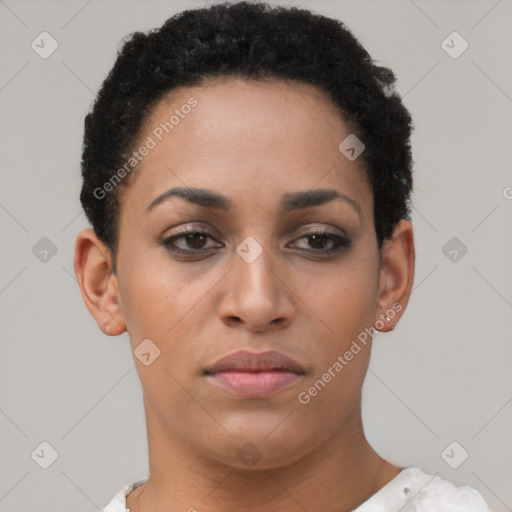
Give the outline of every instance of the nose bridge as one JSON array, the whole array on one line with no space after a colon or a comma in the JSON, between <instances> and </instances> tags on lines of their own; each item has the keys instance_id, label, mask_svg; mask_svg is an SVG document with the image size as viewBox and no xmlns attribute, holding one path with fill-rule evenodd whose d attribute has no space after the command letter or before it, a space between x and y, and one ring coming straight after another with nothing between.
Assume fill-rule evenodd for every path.
<instances>
[{"instance_id":1,"label":"nose bridge","mask_svg":"<svg viewBox=\"0 0 512 512\"><path fill-rule=\"evenodd\" d=\"M229 288L226 292L221 310L224 319L235 319L244 323L251 329L261 329L268 324L277 322L284 323L290 321L294 311L288 289L284 286L276 268L276 260L273 256L270 244L260 243L252 236L248 236L236 247L236 251L233 255L233 265L230 273Z\"/></svg>"},{"instance_id":2,"label":"nose bridge","mask_svg":"<svg viewBox=\"0 0 512 512\"><path fill-rule=\"evenodd\" d=\"M238 285L236 289L244 294L254 295L254 300L274 302L276 298L276 287L274 271L272 271L272 256L269 244L264 242L260 236L261 245L253 236L247 236L236 248L236 254L233 259L234 268Z\"/></svg>"}]
</instances>

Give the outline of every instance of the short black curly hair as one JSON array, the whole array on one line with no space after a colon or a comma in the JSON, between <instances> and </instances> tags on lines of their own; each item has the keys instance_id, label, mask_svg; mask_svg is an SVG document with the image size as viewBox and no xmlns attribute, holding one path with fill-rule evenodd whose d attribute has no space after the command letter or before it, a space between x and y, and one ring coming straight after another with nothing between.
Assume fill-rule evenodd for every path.
<instances>
[{"instance_id":1,"label":"short black curly hair","mask_svg":"<svg viewBox=\"0 0 512 512\"><path fill-rule=\"evenodd\" d=\"M412 189L412 161L409 137L413 128L411 116L394 90L395 76L390 69L376 65L369 54L342 22L300 8L271 5L267 3L241 1L182 11L167 20L160 28L131 34L119 51L115 64L102 84L91 110L86 117L81 167L83 182L80 198L82 206L98 238L104 242L112 253L114 272L119 232L119 208L122 189L129 184L128 176L106 194L104 186L126 161L133 150L141 128L151 109L165 93L179 87L200 85L210 78L233 76L249 79L273 78L300 82L316 86L328 95L346 122L350 123L366 147L362 155L364 170L372 188L374 201L374 224L380 253L383 241L390 238L396 225L402 218L410 220L410 196Z\"/></svg>"}]
</instances>

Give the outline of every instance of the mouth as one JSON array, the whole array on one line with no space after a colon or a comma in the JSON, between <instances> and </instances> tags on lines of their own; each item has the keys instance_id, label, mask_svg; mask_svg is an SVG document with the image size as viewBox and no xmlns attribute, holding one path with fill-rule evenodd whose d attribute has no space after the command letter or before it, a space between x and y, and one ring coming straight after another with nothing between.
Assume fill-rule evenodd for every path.
<instances>
[{"instance_id":1,"label":"mouth","mask_svg":"<svg viewBox=\"0 0 512 512\"><path fill-rule=\"evenodd\" d=\"M295 384L305 373L304 369L294 360L277 351L269 351L258 353L246 351L239 351L222 358L206 369L204 374L213 383L241 398L266 398L285 390Z\"/></svg>"}]
</instances>

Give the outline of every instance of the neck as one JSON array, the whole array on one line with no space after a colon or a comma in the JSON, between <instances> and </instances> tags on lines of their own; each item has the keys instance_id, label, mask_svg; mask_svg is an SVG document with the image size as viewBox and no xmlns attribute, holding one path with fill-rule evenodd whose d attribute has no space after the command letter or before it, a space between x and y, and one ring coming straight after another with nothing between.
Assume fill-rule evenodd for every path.
<instances>
[{"instance_id":1,"label":"neck","mask_svg":"<svg viewBox=\"0 0 512 512\"><path fill-rule=\"evenodd\" d=\"M310 510L321 510L325 512L349 512L368 499L399 473L400 468L382 459L371 447L365 438L361 420L360 406L345 425L314 452L288 465L267 470L241 469L224 464L200 454L184 440L171 437L145 402L150 466L150 472L147 482L128 495L127 506L131 512L234 512L242 509L254 512L265 512L270 509L286 512Z\"/></svg>"}]
</instances>

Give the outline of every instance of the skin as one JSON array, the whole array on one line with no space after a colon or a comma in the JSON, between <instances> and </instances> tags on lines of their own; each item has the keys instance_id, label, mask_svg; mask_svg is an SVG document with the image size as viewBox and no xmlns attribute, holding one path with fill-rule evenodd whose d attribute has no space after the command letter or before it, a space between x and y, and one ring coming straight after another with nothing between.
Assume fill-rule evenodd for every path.
<instances>
[{"instance_id":1,"label":"skin","mask_svg":"<svg viewBox=\"0 0 512 512\"><path fill-rule=\"evenodd\" d=\"M352 131L325 94L313 86L286 81L258 81L223 78L208 82L206 87L177 88L158 102L141 130L140 143L192 96L199 103L141 162L122 196L116 273L112 272L112 255L91 229L82 230L76 240L75 271L85 304L101 329L114 337L128 330L132 351L147 337L160 349L160 355L147 367L135 356L134 362L142 385L147 426L150 469L148 482L128 495L127 505L132 512L215 511L349 511L360 505L399 473L400 468L381 458L366 441L361 420L361 390L369 362L371 341L306 406L296 399L326 372L365 328L369 328L396 304L402 307L380 331L388 331L396 325L407 306L413 283L415 257L412 224L402 219L379 255L373 220L373 194L362 168L362 158L350 162L337 148ZM202 370L220 357L241 349L253 351L278 350L299 362L306 371L294 385L266 399L241 399L215 386L205 377ZM234 203L231 211L200 207L175 196L146 213L146 208L159 195L175 186L209 189L227 196ZM283 193L331 187L359 204L360 214L348 201L334 200L319 206L284 214L279 207ZM194 258L177 257L162 244L165 239L182 231L187 224L202 228L212 237L188 246L184 238L175 242L181 249L210 251ZM316 243L306 236L309 227L350 238L352 246L321 257L313 253L317 249L333 247L329 241ZM256 239L264 252L249 264L235 250L248 235ZM261 457L251 468L238 457L250 441Z\"/></svg>"}]
</instances>

